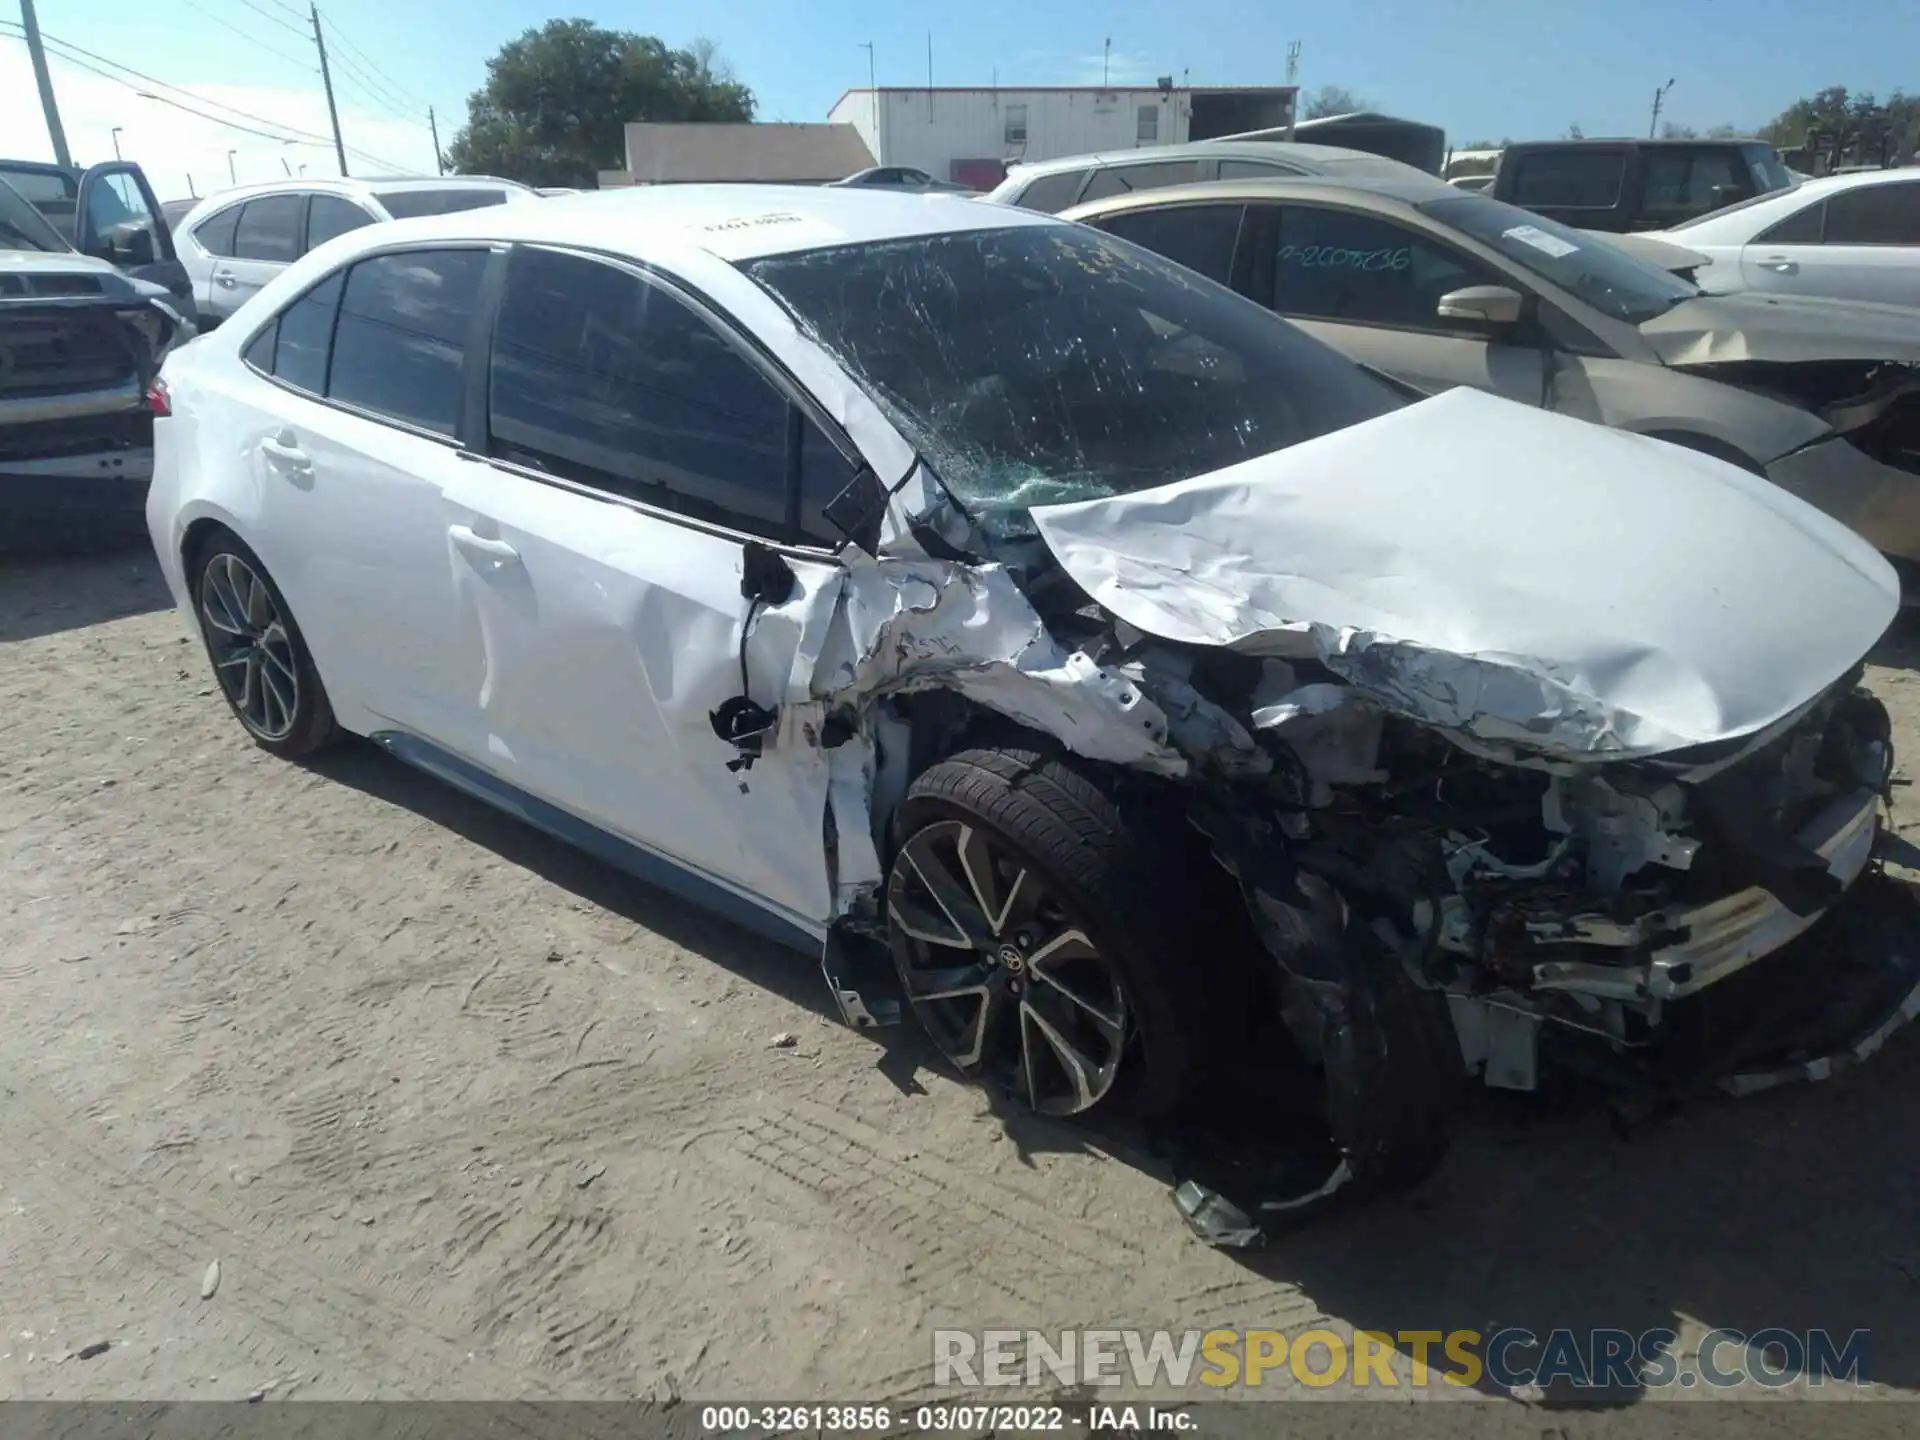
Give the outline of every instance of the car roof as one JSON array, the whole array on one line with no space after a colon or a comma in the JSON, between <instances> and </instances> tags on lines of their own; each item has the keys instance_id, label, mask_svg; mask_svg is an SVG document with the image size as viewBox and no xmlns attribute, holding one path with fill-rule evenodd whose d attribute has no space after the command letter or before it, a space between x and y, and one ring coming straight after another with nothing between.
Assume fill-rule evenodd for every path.
<instances>
[{"instance_id":1,"label":"car roof","mask_svg":"<svg viewBox=\"0 0 1920 1440\"><path fill-rule=\"evenodd\" d=\"M826 186L672 184L614 189L550 198L539 204L500 206L400 221L348 232L369 249L413 240L501 240L581 247L643 260L675 247L700 249L730 262L842 245L954 232L1059 223L1054 218L951 193Z\"/></svg>"},{"instance_id":2,"label":"car roof","mask_svg":"<svg viewBox=\"0 0 1920 1440\"><path fill-rule=\"evenodd\" d=\"M1412 207L1431 200L1463 198L1463 190L1439 179L1414 172L1411 176L1356 177L1312 176L1239 179L1149 189L1082 204L1061 212L1061 219L1076 219L1089 214L1106 214L1171 202L1246 201L1261 199L1357 199L1370 208Z\"/></svg>"},{"instance_id":3,"label":"car roof","mask_svg":"<svg viewBox=\"0 0 1920 1440\"><path fill-rule=\"evenodd\" d=\"M1099 152L1011 166L1008 171L1009 180L1025 180L1096 165L1104 167L1172 159L1199 158L1276 159L1329 170L1391 173L1402 168L1419 173L1414 167L1379 155L1344 147L1277 141L1202 140L1180 144Z\"/></svg>"},{"instance_id":4,"label":"car roof","mask_svg":"<svg viewBox=\"0 0 1920 1440\"><path fill-rule=\"evenodd\" d=\"M223 206L234 201L280 193L331 193L347 196L375 195L394 190L501 188L535 193L519 182L492 176L424 176L384 175L367 177L301 177L231 186L201 199L201 206Z\"/></svg>"}]
</instances>

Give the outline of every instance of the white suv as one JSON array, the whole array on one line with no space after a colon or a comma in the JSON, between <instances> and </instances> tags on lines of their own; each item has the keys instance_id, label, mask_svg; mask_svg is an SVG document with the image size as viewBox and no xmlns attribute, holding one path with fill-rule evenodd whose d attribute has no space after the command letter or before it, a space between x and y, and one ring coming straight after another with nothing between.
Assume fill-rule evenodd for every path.
<instances>
[{"instance_id":1,"label":"white suv","mask_svg":"<svg viewBox=\"0 0 1920 1440\"><path fill-rule=\"evenodd\" d=\"M367 224L473 209L536 197L536 191L507 179L463 176L438 178L319 179L276 182L233 188L209 197L192 210L175 230L178 255L190 275L202 329L214 328L294 260L333 237Z\"/></svg>"}]
</instances>

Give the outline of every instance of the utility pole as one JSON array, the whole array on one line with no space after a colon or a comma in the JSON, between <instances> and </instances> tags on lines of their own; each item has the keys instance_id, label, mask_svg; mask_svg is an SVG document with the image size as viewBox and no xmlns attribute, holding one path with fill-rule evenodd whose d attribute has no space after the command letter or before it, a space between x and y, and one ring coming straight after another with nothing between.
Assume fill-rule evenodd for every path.
<instances>
[{"instance_id":1,"label":"utility pole","mask_svg":"<svg viewBox=\"0 0 1920 1440\"><path fill-rule=\"evenodd\" d=\"M111 128L111 138L116 160L120 162L123 158L119 141L119 137L123 130L123 127L116 126Z\"/></svg>"},{"instance_id":2,"label":"utility pole","mask_svg":"<svg viewBox=\"0 0 1920 1440\"><path fill-rule=\"evenodd\" d=\"M1671 77L1664 85L1656 89L1652 105L1649 133L1649 139L1657 138L1658 123L1665 93L1672 88L1675 80Z\"/></svg>"},{"instance_id":3,"label":"utility pole","mask_svg":"<svg viewBox=\"0 0 1920 1440\"><path fill-rule=\"evenodd\" d=\"M1299 98L1297 86L1297 77L1302 44L1298 41L1289 42L1286 59L1286 83L1293 91L1289 101L1287 136L1289 142L1293 141L1298 115Z\"/></svg>"},{"instance_id":4,"label":"utility pole","mask_svg":"<svg viewBox=\"0 0 1920 1440\"><path fill-rule=\"evenodd\" d=\"M26 42L56 162L64 167L73 163L59 114L36 14L34 0L21 0L22 23Z\"/></svg>"},{"instance_id":5,"label":"utility pole","mask_svg":"<svg viewBox=\"0 0 1920 1440\"><path fill-rule=\"evenodd\" d=\"M1103 77L1102 90L1109 89L1111 42L1110 36L1103 39Z\"/></svg>"},{"instance_id":6,"label":"utility pole","mask_svg":"<svg viewBox=\"0 0 1920 1440\"><path fill-rule=\"evenodd\" d=\"M348 176L348 168L320 21L316 5L309 5L314 40L317 48L340 174L343 178Z\"/></svg>"},{"instance_id":7,"label":"utility pole","mask_svg":"<svg viewBox=\"0 0 1920 1440\"><path fill-rule=\"evenodd\" d=\"M436 174L445 175L445 168L438 136L437 121L433 107L428 108L428 118L434 146L436 159Z\"/></svg>"},{"instance_id":8,"label":"utility pole","mask_svg":"<svg viewBox=\"0 0 1920 1440\"><path fill-rule=\"evenodd\" d=\"M229 163L230 183L237 185L237 174L235 166L235 158L237 151L233 149L229 149L227 156Z\"/></svg>"},{"instance_id":9,"label":"utility pole","mask_svg":"<svg viewBox=\"0 0 1920 1440\"><path fill-rule=\"evenodd\" d=\"M884 145L881 136L880 110L875 65L875 55L873 42L861 42L855 47L867 50L869 60L870 98L874 136L874 157L877 164L884 164Z\"/></svg>"}]
</instances>

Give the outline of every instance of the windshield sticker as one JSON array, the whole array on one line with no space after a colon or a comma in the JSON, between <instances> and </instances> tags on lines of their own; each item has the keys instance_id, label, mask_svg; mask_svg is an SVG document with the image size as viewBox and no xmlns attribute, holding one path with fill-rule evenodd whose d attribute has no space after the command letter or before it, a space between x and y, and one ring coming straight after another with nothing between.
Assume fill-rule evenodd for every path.
<instances>
[{"instance_id":1,"label":"windshield sticker","mask_svg":"<svg viewBox=\"0 0 1920 1440\"><path fill-rule=\"evenodd\" d=\"M1351 249L1333 246L1313 245L1302 246L1282 245L1278 251L1280 262L1306 268L1336 268L1369 271L1406 271L1411 265L1411 247L1374 249Z\"/></svg>"},{"instance_id":2,"label":"windshield sticker","mask_svg":"<svg viewBox=\"0 0 1920 1440\"><path fill-rule=\"evenodd\" d=\"M1560 239L1534 226L1521 225L1502 231L1503 237L1519 241L1553 258L1561 258L1578 253L1580 247Z\"/></svg>"}]
</instances>

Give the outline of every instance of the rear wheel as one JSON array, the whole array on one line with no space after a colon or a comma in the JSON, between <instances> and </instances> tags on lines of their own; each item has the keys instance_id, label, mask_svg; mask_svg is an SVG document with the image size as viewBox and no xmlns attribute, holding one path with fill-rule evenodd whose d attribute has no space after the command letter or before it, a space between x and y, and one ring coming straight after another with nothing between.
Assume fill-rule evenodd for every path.
<instances>
[{"instance_id":1,"label":"rear wheel","mask_svg":"<svg viewBox=\"0 0 1920 1440\"><path fill-rule=\"evenodd\" d=\"M286 759L314 752L339 736L329 701L305 643L282 596L256 555L232 533L220 532L197 549L192 572L196 615L216 678L231 710L258 746Z\"/></svg>"},{"instance_id":2,"label":"rear wheel","mask_svg":"<svg viewBox=\"0 0 1920 1440\"><path fill-rule=\"evenodd\" d=\"M1070 758L1010 747L966 751L931 767L915 781L901 807L887 893L889 939L905 995L929 1036L961 1073L1011 1088L1042 1114L1074 1115L1112 1106L1159 1114L1178 1102L1192 1065L1201 1006L1191 975L1180 975L1181 937L1169 917L1179 912L1179 865L1164 858L1147 825L1118 801L1110 776Z\"/></svg>"}]
</instances>

